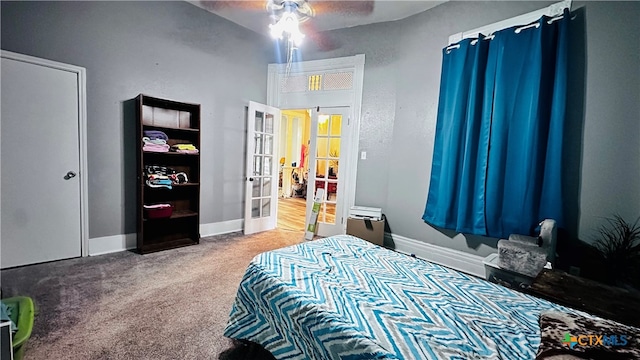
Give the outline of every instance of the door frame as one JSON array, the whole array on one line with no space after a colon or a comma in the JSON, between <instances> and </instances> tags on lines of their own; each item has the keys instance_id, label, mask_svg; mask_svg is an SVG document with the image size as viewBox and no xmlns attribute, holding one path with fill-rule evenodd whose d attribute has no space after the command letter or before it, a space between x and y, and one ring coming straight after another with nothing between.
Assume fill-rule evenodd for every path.
<instances>
[{"instance_id":1,"label":"door frame","mask_svg":"<svg viewBox=\"0 0 640 360\"><path fill-rule=\"evenodd\" d=\"M69 72L76 74L77 78L78 94L78 130L79 152L79 167L78 172L80 191L80 244L82 257L88 256L88 206L87 141L87 132L86 87L86 69L82 67L77 66L8 51L1 49L1 57L8 59L32 64Z\"/></svg>"},{"instance_id":2,"label":"door frame","mask_svg":"<svg viewBox=\"0 0 640 360\"><path fill-rule=\"evenodd\" d=\"M293 63L291 67L286 64L268 64L267 104L281 109L315 109L319 107L350 107L349 119L352 130L348 140L349 158L346 162L346 175L343 213L339 216L346 220L351 206L355 205L355 196L359 147L361 113L365 57L364 53L353 56ZM315 73L336 72L342 71L353 72L353 85L351 89L345 90L337 90L326 92L300 92L282 93L281 77ZM342 224L346 231L346 221ZM335 214L337 219L339 214Z\"/></svg>"}]
</instances>

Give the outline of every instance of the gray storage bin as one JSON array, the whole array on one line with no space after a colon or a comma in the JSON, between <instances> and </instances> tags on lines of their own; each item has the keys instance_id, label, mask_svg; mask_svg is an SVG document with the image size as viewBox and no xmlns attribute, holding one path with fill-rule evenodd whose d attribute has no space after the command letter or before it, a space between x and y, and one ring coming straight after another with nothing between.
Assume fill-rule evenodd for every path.
<instances>
[{"instance_id":1,"label":"gray storage bin","mask_svg":"<svg viewBox=\"0 0 640 360\"><path fill-rule=\"evenodd\" d=\"M498 254L496 253L487 256L483 261L485 272L486 280L514 289L526 289L533 283L534 278L498 267Z\"/></svg>"}]
</instances>

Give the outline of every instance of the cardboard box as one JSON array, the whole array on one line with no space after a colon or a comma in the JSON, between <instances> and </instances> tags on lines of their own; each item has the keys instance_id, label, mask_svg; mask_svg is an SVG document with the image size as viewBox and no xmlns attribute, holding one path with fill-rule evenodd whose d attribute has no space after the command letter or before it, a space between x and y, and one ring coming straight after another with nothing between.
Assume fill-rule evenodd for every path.
<instances>
[{"instance_id":1,"label":"cardboard box","mask_svg":"<svg viewBox=\"0 0 640 360\"><path fill-rule=\"evenodd\" d=\"M384 238L385 218L383 214L382 219L377 221L373 220L358 218L347 218L347 224L346 233L368 241L377 245L383 246Z\"/></svg>"}]
</instances>

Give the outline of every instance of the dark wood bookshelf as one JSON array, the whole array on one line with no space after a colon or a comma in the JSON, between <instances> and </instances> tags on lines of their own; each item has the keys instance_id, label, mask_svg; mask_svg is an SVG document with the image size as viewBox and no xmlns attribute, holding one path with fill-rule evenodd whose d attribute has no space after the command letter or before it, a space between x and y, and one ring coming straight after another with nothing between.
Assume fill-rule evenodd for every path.
<instances>
[{"instance_id":1,"label":"dark wood bookshelf","mask_svg":"<svg viewBox=\"0 0 640 360\"><path fill-rule=\"evenodd\" d=\"M164 132L169 138L168 145L183 144L192 144L200 150L200 122L201 110L199 104L180 102L141 94L136 97L136 106L137 138L139 143L137 149L137 177L139 185L137 195L137 249L141 254L184 246L198 244L200 237L199 231L200 219L200 154L189 154L174 152L151 152L142 150L144 131L155 130ZM173 184L171 189L160 187L151 187L146 184L145 165L164 166L187 174L188 182L183 184ZM171 216L160 218L148 218L143 205L166 203L171 205L173 209Z\"/></svg>"}]
</instances>

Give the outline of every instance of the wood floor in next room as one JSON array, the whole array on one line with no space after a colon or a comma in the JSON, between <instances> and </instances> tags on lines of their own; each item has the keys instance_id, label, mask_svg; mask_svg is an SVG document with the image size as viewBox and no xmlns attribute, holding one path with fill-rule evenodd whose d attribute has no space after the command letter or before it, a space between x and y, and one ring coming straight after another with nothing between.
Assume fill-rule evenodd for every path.
<instances>
[{"instance_id":1,"label":"wood floor in next room","mask_svg":"<svg viewBox=\"0 0 640 360\"><path fill-rule=\"evenodd\" d=\"M302 198L278 198L278 213L277 226L279 229L290 230L304 230L306 221L306 199ZM318 221L320 222L333 223L335 220L335 204L323 204L323 210L320 215Z\"/></svg>"}]
</instances>

